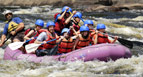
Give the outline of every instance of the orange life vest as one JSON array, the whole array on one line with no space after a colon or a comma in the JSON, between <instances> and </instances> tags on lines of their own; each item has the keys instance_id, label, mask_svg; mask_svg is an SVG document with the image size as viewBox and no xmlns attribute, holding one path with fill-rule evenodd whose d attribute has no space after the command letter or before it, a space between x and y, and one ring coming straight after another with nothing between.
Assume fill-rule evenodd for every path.
<instances>
[{"instance_id":1,"label":"orange life vest","mask_svg":"<svg viewBox=\"0 0 143 77\"><path fill-rule=\"evenodd\" d=\"M97 39L97 44L106 43L110 43L112 42L108 39L108 35L106 34L104 34L98 33L98 39L97 37L98 41Z\"/></svg>"},{"instance_id":2,"label":"orange life vest","mask_svg":"<svg viewBox=\"0 0 143 77\"><path fill-rule=\"evenodd\" d=\"M64 53L71 52L74 44L74 40L72 38L68 39L68 40L64 38L60 44L59 45L58 52L60 53Z\"/></svg>"},{"instance_id":3,"label":"orange life vest","mask_svg":"<svg viewBox=\"0 0 143 77\"><path fill-rule=\"evenodd\" d=\"M80 33L79 38L79 40L76 46L76 49L79 49L84 47L89 46L90 42L90 34L87 39L84 39L81 35Z\"/></svg>"},{"instance_id":4,"label":"orange life vest","mask_svg":"<svg viewBox=\"0 0 143 77\"><path fill-rule=\"evenodd\" d=\"M46 44L40 46L38 49L42 50L46 49L50 49L54 47L56 44L56 40L51 42L50 42ZM44 41L49 41L56 38L58 39L58 37L56 33L53 35L55 35L54 38L48 30L47 32L47 39Z\"/></svg>"}]
</instances>

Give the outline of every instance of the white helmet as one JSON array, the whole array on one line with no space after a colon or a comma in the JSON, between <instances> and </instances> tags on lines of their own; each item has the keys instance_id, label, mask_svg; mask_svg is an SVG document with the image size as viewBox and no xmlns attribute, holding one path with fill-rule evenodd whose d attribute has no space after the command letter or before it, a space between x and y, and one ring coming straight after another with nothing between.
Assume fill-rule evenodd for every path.
<instances>
[{"instance_id":1,"label":"white helmet","mask_svg":"<svg viewBox=\"0 0 143 77\"><path fill-rule=\"evenodd\" d=\"M9 10L6 10L2 13L5 17L6 14L11 13L13 12Z\"/></svg>"}]
</instances>

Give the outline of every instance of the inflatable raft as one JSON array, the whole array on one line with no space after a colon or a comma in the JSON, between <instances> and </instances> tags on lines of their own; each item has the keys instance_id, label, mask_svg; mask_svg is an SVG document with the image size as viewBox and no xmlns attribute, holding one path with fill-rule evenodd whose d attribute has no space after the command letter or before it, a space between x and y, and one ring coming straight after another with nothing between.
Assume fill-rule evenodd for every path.
<instances>
[{"instance_id":1,"label":"inflatable raft","mask_svg":"<svg viewBox=\"0 0 143 77\"><path fill-rule=\"evenodd\" d=\"M91 61L96 59L102 61L107 61L111 60L111 59L115 61L116 60L120 58L129 58L131 57L131 53L129 49L121 45L115 44L100 44L98 45L94 45L86 47L70 52L66 54L59 55L49 56L38 57L34 54L24 54L19 50L11 50L8 46L5 50L4 56L4 60L26 60L32 62L47 62L53 60L62 61L66 62L67 61L73 61L80 60L87 61Z\"/></svg>"}]
</instances>

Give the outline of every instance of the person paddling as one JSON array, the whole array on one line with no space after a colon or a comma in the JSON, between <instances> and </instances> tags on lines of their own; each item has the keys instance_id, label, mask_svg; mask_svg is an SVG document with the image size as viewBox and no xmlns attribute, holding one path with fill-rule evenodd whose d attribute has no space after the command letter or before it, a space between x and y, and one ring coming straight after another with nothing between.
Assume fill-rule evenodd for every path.
<instances>
[{"instance_id":1,"label":"person paddling","mask_svg":"<svg viewBox=\"0 0 143 77\"><path fill-rule=\"evenodd\" d=\"M80 30L80 26L79 23L82 18L82 13L80 12L76 12L76 13L73 17L73 21L72 19L73 24L72 25L74 29L76 32L79 31L78 33L80 33L79 28ZM72 31L74 30L71 30L70 33L71 37L72 36L76 34Z\"/></svg>"},{"instance_id":2,"label":"person paddling","mask_svg":"<svg viewBox=\"0 0 143 77\"><path fill-rule=\"evenodd\" d=\"M90 32L95 32L94 27L93 29L94 24L92 20L86 20L84 23L84 25L89 27Z\"/></svg>"},{"instance_id":3,"label":"person paddling","mask_svg":"<svg viewBox=\"0 0 143 77\"><path fill-rule=\"evenodd\" d=\"M82 48L88 46L89 46L90 42L90 38L89 29L87 26L84 25L80 27L80 34L78 34L78 36L75 42L73 50Z\"/></svg>"},{"instance_id":4,"label":"person paddling","mask_svg":"<svg viewBox=\"0 0 143 77\"><path fill-rule=\"evenodd\" d=\"M34 39L30 41L28 42L30 43L34 43L35 40L34 37L38 37L40 33L44 32L45 30L46 32L46 29L42 29L44 26L44 21L40 19L36 20L35 24L35 28L30 28L25 31L25 35L24 38L25 40Z\"/></svg>"},{"instance_id":5,"label":"person paddling","mask_svg":"<svg viewBox=\"0 0 143 77\"><path fill-rule=\"evenodd\" d=\"M91 34L91 38L96 32L93 27L94 24L92 20L86 20L85 22L84 20L84 25L88 27L90 31L89 33ZM78 33L76 34L80 34L80 30L74 30ZM81 18L79 13L78 17L81 19L82 19L82 15ZM73 26L74 26L74 25L73 24ZM80 28L80 27L79 26L79 28ZM75 28L74 27L74 29L75 29ZM75 35L75 34L74 33L74 35Z\"/></svg>"},{"instance_id":6,"label":"person paddling","mask_svg":"<svg viewBox=\"0 0 143 77\"><path fill-rule=\"evenodd\" d=\"M58 39L59 38L57 34L56 34L54 29L55 25L56 24L52 21L48 21L50 22L47 22L47 31L45 32L40 33L40 34L37 38L35 42L35 43L40 44L40 43L44 43L44 45L42 45L38 48L39 49L35 51L37 52L35 52L37 56L39 56L50 55L48 53L56 44L56 40L48 43L46 43L47 41L57 38Z\"/></svg>"},{"instance_id":7,"label":"person paddling","mask_svg":"<svg viewBox=\"0 0 143 77\"><path fill-rule=\"evenodd\" d=\"M116 41L118 38L118 36L115 36L113 41L109 40L108 35L105 31L106 27L104 24L97 24L96 30L97 29L99 31L97 35L98 36L92 36L96 39L93 41L97 41L93 43L95 44L108 43L112 43L116 42Z\"/></svg>"},{"instance_id":8,"label":"person paddling","mask_svg":"<svg viewBox=\"0 0 143 77\"><path fill-rule=\"evenodd\" d=\"M23 36L24 38L24 24L22 20L18 17L13 17L13 15L12 11L8 10L7 10L3 12L3 14L5 17L7 21L7 23L5 25L2 36L1 37L0 47L4 45L3 44L7 41L5 40L11 38L12 43L13 42L20 41L24 41ZM7 39L6 36L9 36Z\"/></svg>"},{"instance_id":9,"label":"person paddling","mask_svg":"<svg viewBox=\"0 0 143 77\"><path fill-rule=\"evenodd\" d=\"M62 10L62 13L57 13L54 15L55 23L55 31L59 36L61 34L61 30L64 28L69 28L69 27L71 23L70 21L73 15L70 15L70 12L72 12L72 9L70 7L66 6L64 6ZM74 14L75 14L75 13L74 12Z\"/></svg>"},{"instance_id":10,"label":"person paddling","mask_svg":"<svg viewBox=\"0 0 143 77\"><path fill-rule=\"evenodd\" d=\"M89 27L91 39L91 43L89 44L93 45L98 41L95 41L95 40L97 36L98 31L96 29L95 31L93 27L94 25L94 24L92 20L86 20L84 23L84 25Z\"/></svg>"},{"instance_id":11,"label":"person paddling","mask_svg":"<svg viewBox=\"0 0 143 77\"><path fill-rule=\"evenodd\" d=\"M61 33L62 34L61 39L62 40L60 44L59 43L58 53L62 54L63 53L67 53L72 51L76 37L77 36L72 36L72 37L68 34L70 34L69 30L74 27L70 27L70 29L66 28L63 29Z\"/></svg>"}]
</instances>

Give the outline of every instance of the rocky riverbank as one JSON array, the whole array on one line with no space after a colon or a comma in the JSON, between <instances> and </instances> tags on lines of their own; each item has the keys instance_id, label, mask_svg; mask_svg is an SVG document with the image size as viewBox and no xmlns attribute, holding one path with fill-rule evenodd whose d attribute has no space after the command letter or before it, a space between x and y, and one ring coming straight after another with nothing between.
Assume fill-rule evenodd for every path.
<instances>
[{"instance_id":1,"label":"rocky riverbank","mask_svg":"<svg viewBox=\"0 0 143 77\"><path fill-rule=\"evenodd\" d=\"M114 5L118 5L116 4L121 5L128 4L128 3L132 4L139 3L143 3L143 0L0 0L0 6L34 6L49 5L60 6L64 5L75 6L79 6L83 5L81 6L86 5L96 5L100 4L105 5L111 5L109 6Z\"/></svg>"},{"instance_id":2,"label":"rocky riverbank","mask_svg":"<svg viewBox=\"0 0 143 77\"><path fill-rule=\"evenodd\" d=\"M123 5L118 4L110 6L98 5L93 5L89 6L86 8L84 8L84 11L89 12L97 11L101 12L112 11L116 11L114 12L119 11L127 10L138 9L143 9L143 4L137 3L133 4L130 3L126 4L121 4Z\"/></svg>"},{"instance_id":3,"label":"rocky riverbank","mask_svg":"<svg viewBox=\"0 0 143 77\"><path fill-rule=\"evenodd\" d=\"M51 5L54 7L63 7L65 5L69 5L67 6L78 8L82 8L80 9L85 8L82 10L87 12L96 11L121 11L125 9L125 10L136 9L143 9L143 0L0 0L0 6L20 6L24 7L31 6L36 6Z\"/></svg>"}]
</instances>

